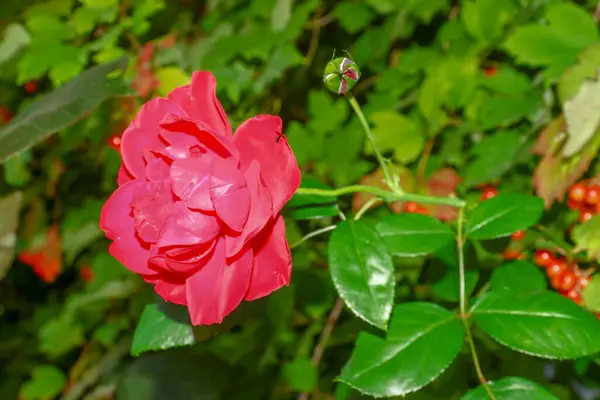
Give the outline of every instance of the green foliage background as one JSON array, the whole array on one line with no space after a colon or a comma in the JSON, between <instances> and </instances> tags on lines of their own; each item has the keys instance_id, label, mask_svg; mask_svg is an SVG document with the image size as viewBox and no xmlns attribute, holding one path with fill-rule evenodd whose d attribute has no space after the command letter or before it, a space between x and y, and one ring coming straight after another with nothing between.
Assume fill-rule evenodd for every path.
<instances>
[{"instance_id":1,"label":"green foliage background","mask_svg":"<svg viewBox=\"0 0 600 400\"><path fill-rule=\"evenodd\" d=\"M594 14L597 1L533 0L105 0L5 0L0 8L0 103L18 117L0 129L1 193L23 192L15 249L18 254L33 248L58 249L61 272L54 283L45 283L22 262L0 261L0 399L229 399L295 399L301 393L311 393L311 399L368 399L344 384L353 368L343 370L358 338L377 341L386 336L344 308L317 367L310 360L338 295L328 270L327 234L295 247L292 285L258 301L243 304L222 326L196 328L160 319L165 304L154 305L154 292L107 254L107 243L97 225L102 204L115 187L120 156L108 143L112 135L119 134L148 96L163 94L188 81L192 70L211 70L218 80L218 94L234 127L248 117L265 112L283 116L286 134L302 167L305 186L341 186L361 182L378 185L377 165L360 125L344 98L327 93L320 75L335 51L348 50L362 70L362 79L353 90L373 127L376 144L395 164L405 190L440 195L455 192L473 203L478 201L482 184L494 184L501 192L538 194L547 206L540 230L528 231L522 251L555 244L571 248L569 231L578 217L561 203L566 190L575 180L596 175L600 136L591 120L600 98L592 86L588 97L576 96L600 68L600 38ZM599 361L593 356L564 361L538 359L500 346L476 328L474 333L486 378L522 377L538 383L561 400L600 398ZM427 236L436 249L415 250L421 240L396 249L393 260L384 255L381 263L393 263L396 311L400 316L405 300L435 301L451 309L457 307L456 264L443 231L436 237ZM492 285L517 288L523 293L547 287L546 279L526 260L503 266L502 252L511 244L504 238L467 243L467 291L479 292L492 275ZM364 199L357 196L308 206L292 202L285 211L289 242L295 243L309 233L338 221L339 210L354 212ZM458 358L436 381L405 399L484 399L485 392L464 394L479 385L467 348L456 348ZM598 218L577 227L573 239L593 263L599 253ZM554 140L562 131L561 109L569 100L575 103L564 115L584 127L569 133L568 152L559 153L537 135L545 128L546 136ZM0 204L3 239L15 232L15 206ZM382 205L365 216L364 242L379 220L393 213ZM438 353L416 353L405 361L418 370L421 356L435 365ZM455 218L451 211L438 207L429 210L443 221ZM145 336L132 335L139 320L151 323ZM564 354L575 354L580 342L564 343ZM58 228L60 243L48 241L51 226ZM154 353L145 350L166 348L172 339L182 347ZM35 94L24 91L24 83L37 81ZM94 279L83 281L80 270L92 270ZM458 328L458 344L464 332L450 321L447 333ZM492 333L494 320L481 321ZM170 316L186 311L171 307ZM348 241L340 229L337 240ZM597 294L586 304L597 304ZM138 94L144 84L150 92ZM169 337L157 335L167 328Z\"/></svg>"}]
</instances>

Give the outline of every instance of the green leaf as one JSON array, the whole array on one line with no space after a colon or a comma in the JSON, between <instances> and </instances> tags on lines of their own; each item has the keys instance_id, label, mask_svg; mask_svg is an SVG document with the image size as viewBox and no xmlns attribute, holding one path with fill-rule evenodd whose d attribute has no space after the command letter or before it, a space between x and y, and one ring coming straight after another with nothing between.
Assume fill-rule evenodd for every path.
<instances>
[{"instance_id":1,"label":"green leaf","mask_svg":"<svg viewBox=\"0 0 600 400\"><path fill-rule=\"evenodd\" d=\"M0 281L5 277L9 269L13 265L15 247L17 240L16 232L18 227L21 206L23 197L21 192L15 192L7 196L0 198Z\"/></svg>"},{"instance_id":2,"label":"green leaf","mask_svg":"<svg viewBox=\"0 0 600 400\"><path fill-rule=\"evenodd\" d=\"M87 198L81 207L69 209L61 224L61 231L62 247L65 254L65 264L72 264L78 254L97 240L103 234L98 225L100 215L104 202L99 199L95 199Z\"/></svg>"},{"instance_id":3,"label":"green leaf","mask_svg":"<svg viewBox=\"0 0 600 400\"><path fill-rule=\"evenodd\" d=\"M290 217L295 220L304 220L319 219L337 216L339 215L340 211L336 205L325 205L323 206L313 206L301 207L294 209L290 213Z\"/></svg>"},{"instance_id":4,"label":"green leaf","mask_svg":"<svg viewBox=\"0 0 600 400\"><path fill-rule=\"evenodd\" d=\"M454 314L436 304L415 302L402 304L395 307L386 339L363 332L359 334L351 358L344 367L338 380L363 393L376 397L402 396L415 391L430 383L448 367L456 357L463 345L464 330L460 319Z\"/></svg>"},{"instance_id":5,"label":"green leaf","mask_svg":"<svg viewBox=\"0 0 600 400\"><path fill-rule=\"evenodd\" d=\"M497 39L502 33L504 27L517 12L516 8L511 0L470 0L463 3L461 16L468 33L480 41L490 43Z\"/></svg>"},{"instance_id":6,"label":"green leaf","mask_svg":"<svg viewBox=\"0 0 600 400\"><path fill-rule=\"evenodd\" d=\"M542 215L543 211L543 203L542 199L531 195L502 193L495 197L480 203L473 210L467 224L466 229L467 236L472 239L482 240L483 239L491 239L508 236L516 231L528 228L536 223Z\"/></svg>"},{"instance_id":7,"label":"green leaf","mask_svg":"<svg viewBox=\"0 0 600 400\"><path fill-rule=\"evenodd\" d=\"M61 356L78 347L83 344L85 340L83 332L83 327L69 315L62 315L57 318L51 320L41 328L38 334L40 342L39 346L42 353L47 355L52 358Z\"/></svg>"},{"instance_id":8,"label":"green leaf","mask_svg":"<svg viewBox=\"0 0 600 400\"><path fill-rule=\"evenodd\" d=\"M600 215L596 215L584 223L576 225L571 234L575 247L574 252L578 252L585 251L590 259L595 260L600 260Z\"/></svg>"},{"instance_id":9,"label":"green leaf","mask_svg":"<svg viewBox=\"0 0 600 400\"><path fill-rule=\"evenodd\" d=\"M596 313L600 313L600 274L594 274L587 285L582 292L582 296L583 302L586 308Z\"/></svg>"},{"instance_id":10,"label":"green leaf","mask_svg":"<svg viewBox=\"0 0 600 400\"><path fill-rule=\"evenodd\" d=\"M559 399L537 384L523 378L517 377L505 377L497 381L488 384L497 400L557 400ZM467 393L461 400L489 400L489 395L483 385Z\"/></svg>"},{"instance_id":11,"label":"green leaf","mask_svg":"<svg viewBox=\"0 0 600 400\"><path fill-rule=\"evenodd\" d=\"M576 96L564 103L564 112L566 123L568 136L561 153L566 157L570 157L581 150L591 139L595 134L600 123L600 113L596 112L600 105L600 81L585 81L581 86Z\"/></svg>"},{"instance_id":12,"label":"green leaf","mask_svg":"<svg viewBox=\"0 0 600 400\"><path fill-rule=\"evenodd\" d=\"M291 218L299 220L325 218L339 215L339 210L336 202L337 196L329 196L309 195L296 193L286 205L286 208L291 210L290 214ZM307 176L303 176L300 187L305 188L331 190L331 187L323 183L319 180L313 177Z\"/></svg>"},{"instance_id":13,"label":"green leaf","mask_svg":"<svg viewBox=\"0 0 600 400\"><path fill-rule=\"evenodd\" d=\"M67 381L66 377L63 371L52 365L38 365L32 371L32 379L24 384L21 389L20 395L20 399L25 400L45 400L54 398L61 393Z\"/></svg>"},{"instance_id":14,"label":"green leaf","mask_svg":"<svg viewBox=\"0 0 600 400\"><path fill-rule=\"evenodd\" d=\"M300 52L291 44L288 43L279 45L270 56L262 72L254 82L254 89L256 93L261 93L267 85L280 78L287 69L302 63L305 59Z\"/></svg>"},{"instance_id":15,"label":"green leaf","mask_svg":"<svg viewBox=\"0 0 600 400\"><path fill-rule=\"evenodd\" d=\"M171 91L177 87L185 85L190 83L191 79L190 75L185 72L184 70L179 67L175 66L168 66L166 67L158 68L155 72L156 77L159 82L158 90L160 95L166 97Z\"/></svg>"},{"instance_id":16,"label":"green leaf","mask_svg":"<svg viewBox=\"0 0 600 400\"><path fill-rule=\"evenodd\" d=\"M404 257L412 257L425 255L433 253L447 245L454 240L454 235L452 231L449 227L433 217L412 213L400 213L382 218L376 226L377 231L393 255Z\"/></svg>"},{"instance_id":17,"label":"green leaf","mask_svg":"<svg viewBox=\"0 0 600 400\"><path fill-rule=\"evenodd\" d=\"M371 8L366 4L362 2L347 2L338 2L333 10L333 14L337 19L343 29L350 34L354 34L365 28L375 17L375 15Z\"/></svg>"},{"instance_id":18,"label":"green leaf","mask_svg":"<svg viewBox=\"0 0 600 400\"><path fill-rule=\"evenodd\" d=\"M352 311L358 316L376 327L385 330L393 306L395 282L394 269L392 261L385 244L374 228L364 222L344 221L336 227L331 236L328 245L328 258L330 271L335 286L341 297Z\"/></svg>"},{"instance_id":19,"label":"green leaf","mask_svg":"<svg viewBox=\"0 0 600 400\"><path fill-rule=\"evenodd\" d=\"M419 124L408 117L393 111L383 111L372 114L370 119L374 122L375 126L373 130L373 134L376 146L382 151L393 150L395 160L405 164L415 160L420 154L423 148L424 140L422 132ZM373 154L372 146L366 142L366 153Z\"/></svg>"},{"instance_id":20,"label":"green leaf","mask_svg":"<svg viewBox=\"0 0 600 400\"><path fill-rule=\"evenodd\" d=\"M283 374L292 390L299 392L305 392L310 393L317 387L318 379L317 370L309 358L297 358L283 365Z\"/></svg>"},{"instance_id":21,"label":"green leaf","mask_svg":"<svg viewBox=\"0 0 600 400\"><path fill-rule=\"evenodd\" d=\"M274 32L280 32L286 28L291 18L294 0L277 0L272 10L271 19L271 26Z\"/></svg>"},{"instance_id":22,"label":"green leaf","mask_svg":"<svg viewBox=\"0 0 600 400\"><path fill-rule=\"evenodd\" d=\"M485 136L482 141L474 147L473 152L475 156L474 160L468 164L464 176L464 184L468 186L473 186L484 183L493 181L499 178L511 168L514 166L518 154L521 149L523 136L517 131L503 131Z\"/></svg>"},{"instance_id":23,"label":"green leaf","mask_svg":"<svg viewBox=\"0 0 600 400\"><path fill-rule=\"evenodd\" d=\"M497 127L507 127L534 113L539 109L541 102L541 92L534 91L524 95L501 95L491 96L484 99L478 109L478 119L481 124L483 130L488 130Z\"/></svg>"},{"instance_id":24,"label":"green leaf","mask_svg":"<svg viewBox=\"0 0 600 400\"><path fill-rule=\"evenodd\" d=\"M554 292L544 292L522 293L512 291L498 290L488 292L480 298L471 310L475 323L484 331L501 344L520 352L540 357L554 359L572 359L600 352L600 322L595 315L583 309L572 301Z\"/></svg>"},{"instance_id":25,"label":"green leaf","mask_svg":"<svg viewBox=\"0 0 600 400\"><path fill-rule=\"evenodd\" d=\"M4 33L3 39L0 43L0 65L11 59L23 48L29 45L31 38L26 29L20 24L13 23L6 26Z\"/></svg>"},{"instance_id":26,"label":"green leaf","mask_svg":"<svg viewBox=\"0 0 600 400\"><path fill-rule=\"evenodd\" d=\"M136 328L131 348L131 354L138 357L142 352L162 350L175 347L188 346L195 343L195 339L193 329L189 322L189 317L187 311L184 307L173 304L161 302L146 305Z\"/></svg>"},{"instance_id":27,"label":"green leaf","mask_svg":"<svg viewBox=\"0 0 600 400\"><path fill-rule=\"evenodd\" d=\"M491 288L494 290L509 290L517 292L532 292L545 290L547 286L546 279L543 273L534 265L530 261L519 260L504 264L493 271L490 281Z\"/></svg>"},{"instance_id":28,"label":"green leaf","mask_svg":"<svg viewBox=\"0 0 600 400\"><path fill-rule=\"evenodd\" d=\"M558 85L558 92L561 103L564 103L574 97L579 91L582 84L587 80L591 80L596 79L598 70L600 67L600 44L596 44L587 48L584 52L579 55L579 63L565 71L560 78Z\"/></svg>"},{"instance_id":29,"label":"green leaf","mask_svg":"<svg viewBox=\"0 0 600 400\"><path fill-rule=\"evenodd\" d=\"M83 73L65 85L39 100L34 102L8 124L0 128L0 162L30 147L52 134L73 124L86 115L104 101L110 97L127 93L128 89L120 79L107 79L107 75L115 71L125 68L128 60L124 58L112 62L94 67Z\"/></svg>"},{"instance_id":30,"label":"green leaf","mask_svg":"<svg viewBox=\"0 0 600 400\"><path fill-rule=\"evenodd\" d=\"M460 297L459 286L459 275L457 270L450 270L438 281L432 285L432 291L435 296L443 301L452 302L458 302ZM465 271L465 290L466 296L470 296L473 290L474 290L479 278L479 272L475 270Z\"/></svg>"},{"instance_id":31,"label":"green leaf","mask_svg":"<svg viewBox=\"0 0 600 400\"><path fill-rule=\"evenodd\" d=\"M536 23L518 27L505 42L506 49L517 58L517 62L537 66L547 66L553 70L553 75L557 75L577 60L577 56L582 50L598 41L598 34L592 15L583 9L571 3L559 3L548 7L546 15L549 25L541 25Z\"/></svg>"},{"instance_id":32,"label":"green leaf","mask_svg":"<svg viewBox=\"0 0 600 400\"><path fill-rule=\"evenodd\" d=\"M493 76L480 79L480 85L495 92L508 95L524 94L528 92L533 88L532 83L526 75L517 71L514 69L507 66L501 66Z\"/></svg>"}]
</instances>

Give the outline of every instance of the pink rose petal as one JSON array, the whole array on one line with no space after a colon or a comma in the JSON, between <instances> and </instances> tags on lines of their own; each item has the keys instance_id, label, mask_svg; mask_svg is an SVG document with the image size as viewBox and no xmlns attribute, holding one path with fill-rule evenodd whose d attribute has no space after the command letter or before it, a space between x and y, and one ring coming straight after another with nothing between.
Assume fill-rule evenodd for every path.
<instances>
[{"instance_id":1,"label":"pink rose petal","mask_svg":"<svg viewBox=\"0 0 600 400\"><path fill-rule=\"evenodd\" d=\"M293 195L299 186L301 175L294 155L285 137L281 136L282 124L280 117L261 115L246 121L238 127L234 136L234 142L240 153L240 164L247 169L253 159L260 164L262 177L271 195L273 203L273 217L277 214L283 206Z\"/></svg>"},{"instance_id":2,"label":"pink rose petal","mask_svg":"<svg viewBox=\"0 0 600 400\"><path fill-rule=\"evenodd\" d=\"M219 217L228 227L237 232L241 232L248 218L250 207L250 196L245 179L234 163L228 160L214 159L211 170L210 187L210 196L216 212Z\"/></svg>"},{"instance_id":3,"label":"pink rose petal","mask_svg":"<svg viewBox=\"0 0 600 400\"><path fill-rule=\"evenodd\" d=\"M170 214L166 219L158 236L157 244L159 247L176 246L184 246L195 245L208 242L214 239L220 231L220 226L218 220L214 214L205 213L188 209L183 201L178 201L174 205Z\"/></svg>"},{"instance_id":4,"label":"pink rose petal","mask_svg":"<svg viewBox=\"0 0 600 400\"><path fill-rule=\"evenodd\" d=\"M172 163L170 173L174 193L182 200L186 202L187 206L192 209L197 209L211 212L214 208L210 195L210 173L211 167L209 158L185 158L176 160Z\"/></svg>"}]
</instances>

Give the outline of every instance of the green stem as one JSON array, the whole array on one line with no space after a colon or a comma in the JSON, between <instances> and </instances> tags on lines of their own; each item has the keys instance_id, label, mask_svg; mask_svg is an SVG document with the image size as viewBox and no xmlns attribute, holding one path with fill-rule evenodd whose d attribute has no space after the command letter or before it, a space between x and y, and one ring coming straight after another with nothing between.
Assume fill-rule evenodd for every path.
<instances>
[{"instance_id":1,"label":"green stem","mask_svg":"<svg viewBox=\"0 0 600 400\"><path fill-rule=\"evenodd\" d=\"M346 92L346 97L350 105L359 119L364 129L365 134L371 145L383 172L387 184L391 189L399 190L400 188L396 185L389 172L387 166L383 157L375 143L370 127L367 120L363 113L361 108L353 94L350 92Z\"/></svg>"},{"instance_id":2,"label":"green stem","mask_svg":"<svg viewBox=\"0 0 600 400\"><path fill-rule=\"evenodd\" d=\"M331 225L314 231L309 233L294 243L290 245L290 250L291 250L299 246L308 240L314 237L327 232L334 230L336 227L336 225Z\"/></svg>"},{"instance_id":3,"label":"green stem","mask_svg":"<svg viewBox=\"0 0 600 400\"><path fill-rule=\"evenodd\" d=\"M465 269L464 256L463 248L465 239L463 230L464 220L464 207L461 207L458 212L457 231L457 245L459 273L460 314L466 333L466 338L473 361L476 373L480 382L492 400L496 400L496 399L483 373L478 356L468 320L469 316L466 309Z\"/></svg>"},{"instance_id":4,"label":"green stem","mask_svg":"<svg viewBox=\"0 0 600 400\"><path fill-rule=\"evenodd\" d=\"M358 220L372 207L378 202L382 199L376 198L372 198L363 205L357 212L354 218L354 220Z\"/></svg>"},{"instance_id":5,"label":"green stem","mask_svg":"<svg viewBox=\"0 0 600 400\"><path fill-rule=\"evenodd\" d=\"M340 188L328 190L324 189L304 188L299 188L296 193L305 195L328 196L339 196L358 192L374 194L387 202L400 201L410 201L425 204L441 204L461 208L465 206L465 201L455 197L441 197L421 195L412 193L394 192L372 186L360 185L353 185Z\"/></svg>"}]
</instances>

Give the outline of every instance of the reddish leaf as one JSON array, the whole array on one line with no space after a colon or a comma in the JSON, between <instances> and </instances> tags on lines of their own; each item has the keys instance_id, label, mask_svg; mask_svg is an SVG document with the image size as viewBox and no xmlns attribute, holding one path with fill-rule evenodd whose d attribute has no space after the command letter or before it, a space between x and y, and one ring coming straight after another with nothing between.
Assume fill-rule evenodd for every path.
<instances>
[{"instance_id":1,"label":"reddish leaf","mask_svg":"<svg viewBox=\"0 0 600 400\"><path fill-rule=\"evenodd\" d=\"M447 167L440 169L430 176L427 182L427 190L430 195L435 196L448 196L454 193L458 185L461 183L462 179L454 169ZM433 216L444 221L448 221L456 219L458 214L456 208L446 205L433 205L429 207Z\"/></svg>"},{"instance_id":2,"label":"reddish leaf","mask_svg":"<svg viewBox=\"0 0 600 400\"><path fill-rule=\"evenodd\" d=\"M54 282L62 269L62 261L61 244L58 227L54 225L47 229L45 242L39 247L30 250L24 251L19 255L18 259L23 263L31 266L34 272L44 281L48 283Z\"/></svg>"},{"instance_id":3,"label":"reddish leaf","mask_svg":"<svg viewBox=\"0 0 600 400\"><path fill-rule=\"evenodd\" d=\"M587 145L582 149L580 153L568 158L564 158L559 150L563 140L564 121L561 117L550 123L540 134L536 143L532 150L536 154L543 155L534 173L534 185L538 196L544 199L545 207L550 207L556 201L562 201L570 186L578 180L586 171L600 149L600 134L596 133Z\"/></svg>"}]
</instances>

